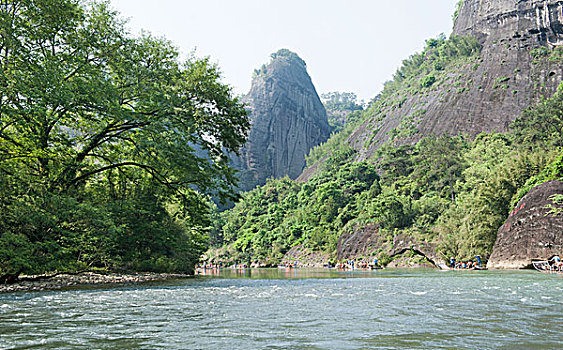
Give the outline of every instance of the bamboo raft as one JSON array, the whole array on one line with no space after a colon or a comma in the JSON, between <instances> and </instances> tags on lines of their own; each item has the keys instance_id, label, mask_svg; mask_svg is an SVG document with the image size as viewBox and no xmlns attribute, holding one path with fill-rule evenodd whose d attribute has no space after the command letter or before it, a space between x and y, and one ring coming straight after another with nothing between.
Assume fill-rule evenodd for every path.
<instances>
[{"instance_id":1,"label":"bamboo raft","mask_svg":"<svg viewBox=\"0 0 563 350\"><path fill-rule=\"evenodd\" d=\"M563 270L555 269L553 267L549 262L548 260L535 260L531 262L533 266L537 271L544 273L555 274L563 274Z\"/></svg>"}]
</instances>

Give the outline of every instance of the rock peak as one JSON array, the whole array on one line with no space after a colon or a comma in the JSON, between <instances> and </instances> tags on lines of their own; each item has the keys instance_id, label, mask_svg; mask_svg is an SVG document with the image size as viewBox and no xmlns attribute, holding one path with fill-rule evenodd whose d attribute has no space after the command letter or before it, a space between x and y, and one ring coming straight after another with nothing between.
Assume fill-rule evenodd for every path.
<instances>
[{"instance_id":1,"label":"rock peak","mask_svg":"<svg viewBox=\"0 0 563 350\"><path fill-rule=\"evenodd\" d=\"M297 54L293 52L288 49L283 48L272 54L271 55L272 60L280 59L287 60L293 63L300 65L304 68L306 67L306 64L304 60L300 58Z\"/></svg>"},{"instance_id":2,"label":"rock peak","mask_svg":"<svg viewBox=\"0 0 563 350\"><path fill-rule=\"evenodd\" d=\"M287 49L281 49L271 55L271 61L255 71L250 91L243 100L249 107L252 124L247 143L240 156L233 160L234 166L240 170L241 190L247 190L265 183L267 178L280 178L286 175L293 179L299 176L305 165L305 155L315 146L327 140L331 131L325 109L307 72L305 62L295 53Z\"/></svg>"},{"instance_id":3,"label":"rock peak","mask_svg":"<svg viewBox=\"0 0 563 350\"><path fill-rule=\"evenodd\" d=\"M456 135L461 133L475 136L482 132L507 132L511 124L525 108L538 102L544 97L551 96L563 80L563 0L464 0L457 11L451 43L464 38L476 38L480 47L478 55L471 55L464 58L452 58L452 64L419 73L413 79L422 83L428 78L432 78L429 84L416 87L415 93L408 89L398 89L349 137L349 144L359 152L358 161L371 158L380 146L394 135L396 143L414 143L426 135Z\"/></svg>"}]
</instances>

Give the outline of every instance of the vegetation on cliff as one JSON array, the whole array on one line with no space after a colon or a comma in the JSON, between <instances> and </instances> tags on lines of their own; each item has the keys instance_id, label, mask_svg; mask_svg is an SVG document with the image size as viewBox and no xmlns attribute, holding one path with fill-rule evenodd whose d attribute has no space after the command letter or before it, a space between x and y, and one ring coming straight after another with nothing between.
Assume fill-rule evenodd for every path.
<instances>
[{"instance_id":1,"label":"vegetation on cliff","mask_svg":"<svg viewBox=\"0 0 563 350\"><path fill-rule=\"evenodd\" d=\"M362 101L358 102L356 94L352 92L329 92L321 95L323 102L323 104L327 112L327 117L330 125L333 129L333 132L338 132L342 130L346 124L352 123L361 116L361 111L363 110Z\"/></svg>"},{"instance_id":2,"label":"vegetation on cliff","mask_svg":"<svg viewBox=\"0 0 563 350\"><path fill-rule=\"evenodd\" d=\"M452 74L458 71L460 66L478 64L480 48L479 42L475 38L453 35L447 40L443 34L437 38L427 40L425 49L420 53L415 54L403 61L401 66L395 73L392 80L386 83L382 92L371 101L365 110L352 113L346 124L337 129L341 131L334 135L326 142L314 148L307 157L307 164L310 168L333 152L341 152L350 146L349 137L361 128L370 129L369 136L360 147L365 149L378 142L376 138L382 126L382 121L390 113L403 106L409 96L424 95L441 88L450 82ZM422 105L412 107L412 113L404 118L400 124L388 132L385 136L398 144L419 135L418 124L426 112L426 106ZM463 88L465 83L460 75L453 84L456 89ZM358 155L350 154L349 162Z\"/></svg>"},{"instance_id":3,"label":"vegetation on cliff","mask_svg":"<svg viewBox=\"0 0 563 350\"><path fill-rule=\"evenodd\" d=\"M54 271L70 271L98 268L189 272L206 247L211 211L205 192L224 198L230 197L235 178L225 153L236 152L244 141L249 125L243 105L232 95L229 87L220 83L218 69L207 60L192 58L180 63L177 50L168 41L145 34L133 38L125 30L121 19L103 3L86 3L76 0L18 0L0 3L0 275Z\"/></svg>"},{"instance_id":4,"label":"vegetation on cliff","mask_svg":"<svg viewBox=\"0 0 563 350\"><path fill-rule=\"evenodd\" d=\"M390 242L399 235L410 237L419 242L432 242L443 257L471 258L477 254L486 259L491 253L497 232L517 199L534 185L547 179L560 178L563 102L563 87L553 96L526 110L512 126L509 133L483 133L474 138L467 135L419 137L416 143L401 142L417 132L406 120L368 160L359 161L358 154L349 144L349 137L359 126L391 105L401 103L400 97L402 93L419 94L440 84L449 70L457 64L478 61L479 46L476 39L452 36L428 41L425 51L406 60L382 93L356 120L349 123L325 143L312 150L307 159L308 165L317 167L317 173L306 183L296 183L287 179L270 181L264 186L247 193L234 209L222 214L217 231L225 235L214 243L216 248L208 256L219 261L260 262L276 264L291 247L301 245L312 250L328 251L335 258L338 239L343 233L372 224L378 227L379 235ZM387 251L383 248L373 253L386 260Z\"/></svg>"}]
</instances>

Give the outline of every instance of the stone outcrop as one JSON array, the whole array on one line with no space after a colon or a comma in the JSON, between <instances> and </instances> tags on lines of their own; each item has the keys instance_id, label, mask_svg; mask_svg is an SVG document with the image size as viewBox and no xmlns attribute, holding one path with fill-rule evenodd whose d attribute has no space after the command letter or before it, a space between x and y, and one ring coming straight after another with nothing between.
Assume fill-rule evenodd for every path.
<instances>
[{"instance_id":1,"label":"stone outcrop","mask_svg":"<svg viewBox=\"0 0 563 350\"><path fill-rule=\"evenodd\" d=\"M385 242L384 238L380 237L379 232L379 225L368 225L364 226L355 226L348 232L343 233L339 239L337 246L337 260L341 261L342 260L352 259L359 256L367 256L376 255L377 250L380 249Z\"/></svg>"},{"instance_id":2,"label":"stone outcrop","mask_svg":"<svg viewBox=\"0 0 563 350\"><path fill-rule=\"evenodd\" d=\"M563 60L535 54L533 50L542 47L550 51L563 44L563 0L465 0L454 26L454 34L475 36L481 44L480 56L476 60L457 65L444 72L445 76L439 86L433 87L421 92L403 91L391 97L380 110L356 129L348 138L348 143L358 151L357 161L369 159L380 146L398 129L405 118L410 117L416 132L400 141L404 143L413 143L425 135L454 134L465 133L474 136L482 132L507 131L511 122L515 120L526 107L539 101L542 96L551 96L563 79Z\"/></svg>"},{"instance_id":3,"label":"stone outcrop","mask_svg":"<svg viewBox=\"0 0 563 350\"><path fill-rule=\"evenodd\" d=\"M53 275L25 276L21 276L16 283L10 284L0 284L0 293L11 292L21 292L65 289L70 288L77 288L86 286L103 285L116 285L133 284L171 280L178 280L193 277L193 275L181 274L157 273L119 274L102 274L90 272L84 272L80 273L74 274L57 273Z\"/></svg>"},{"instance_id":4,"label":"stone outcrop","mask_svg":"<svg viewBox=\"0 0 563 350\"><path fill-rule=\"evenodd\" d=\"M495 268L518 269L530 267L532 259L548 259L554 255L563 253L563 215L555 216L549 213L548 204L556 207L550 199L552 195L563 194L563 182L557 181L550 181L534 188L520 200L503 226L498 229L497 239L487 265L488 268Z\"/></svg>"},{"instance_id":5,"label":"stone outcrop","mask_svg":"<svg viewBox=\"0 0 563 350\"><path fill-rule=\"evenodd\" d=\"M284 256L279 265L280 266L290 266L297 262L297 267L313 267L318 268L327 267L329 263L330 259L330 255L326 252L312 251L309 249L305 248L301 245L298 245L291 248Z\"/></svg>"},{"instance_id":6,"label":"stone outcrop","mask_svg":"<svg viewBox=\"0 0 563 350\"><path fill-rule=\"evenodd\" d=\"M563 1L559 0L465 0L454 26L454 32L458 34L470 34L484 37L488 40L505 39L511 35L513 39L517 39L527 44L546 44L559 45L563 43ZM502 31L508 35L501 35Z\"/></svg>"},{"instance_id":7,"label":"stone outcrop","mask_svg":"<svg viewBox=\"0 0 563 350\"><path fill-rule=\"evenodd\" d=\"M439 257L434 244L427 242L419 242L413 237L401 234L395 236L392 240L379 234L379 225L374 225L370 224L363 226L356 226L348 232L343 233L339 239L337 247L337 260L340 261L351 259L355 259L359 257L366 258L373 256L380 257L386 255L390 258L399 257L406 253L412 253L424 257L433 264L437 266L445 262ZM399 266L396 262L389 266ZM371 259L366 260L371 262Z\"/></svg>"},{"instance_id":8,"label":"stone outcrop","mask_svg":"<svg viewBox=\"0 0 563 350\"><path fill-rule=\"evenodd\" d=\"M390 257L400 256L410 251L416 254L424 257L433 264L439 267L439 266L444 264L443 259L439 257L438 253L437 253L435 244L424 241L418 241L411 236L401 234L394 237L393 241L393 245L390 253Z\"/></svg>"},{"instance_id":9,"label":"stone outcrop","mask_svg":"<svg viewBox=\"0 0 563 350\"><path fill-rule=\"evenodd\" d=\"M241 157L233 157L233 166L241 171L241 190L248 190L265 183L267 178L280 178L287 175L293 179L297 178L305 166L305 156L315 146L327 140L331 132L325 109L307 72L305 62L294 53L288 50L283 49L272 55L272 61L255 72L251 90L243 100L249 106L252 125L246 146L241 152Z\"/></svg>"}]
</instances>

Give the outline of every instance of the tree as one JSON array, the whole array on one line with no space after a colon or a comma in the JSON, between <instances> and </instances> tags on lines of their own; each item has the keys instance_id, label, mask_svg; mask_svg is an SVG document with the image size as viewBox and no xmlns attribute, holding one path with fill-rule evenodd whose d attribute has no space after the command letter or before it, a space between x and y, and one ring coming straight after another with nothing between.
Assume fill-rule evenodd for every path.
<instances>
[{"instance_id":1,"label":"tree","mask_svg":"<svg viewBox=\"0 0 563 350\"><path fill-rule=\"evenodd\" d=\"M455 202L455 184L457 180L461 178L462 172L466 166L462 158L462 152L467 146L462 137L452 137L445 135L439 137L431 136L422 139L416 146L417 153L414 157L413 162L414 166L411 178L420 185L422 189L437 191L445 197L449 191L451 202Z\"/></svg>"},{"instance_id":2,"label":"tree","mask_svg":"<svg viewBox=\"0 0 563 350\"><path fill-rule=\"evenodd\" d=\"M377 164L378 169L382 172L382 179L384 183L389 185L394 182L409 175L412 171L413 167L413 160L414 146L410 145L403 145L395 146L390 143L386 143L377 150L376 157L378 159Z\"/></svg>"},{"instance_id":3,"label":"tree","mask_svg":"<svg viewBox=\"0 0 563 350\"><path fill-rule=\"evenodd\" d=\"M554 95L536 105L530 107L523 112L521 117L517 118L511 126L519 142L528 144L532 144L540 142L547 144L548 146L563 147L563 82Z\"/></svg>"},{"instance_id":4,"label":"tree","mask_svg":"<svg viewBox=\"0 0 563 350\"><path fill-rule=\"evenodd\" d=\"M329 92L321 95L322 99L324 100L324 104L328 110L335 111L347 111L349 112L357 110L361 110L364 108L357 101L357 97L355 93L351 92Z\"/></svg>"},{"instance_id":5,"label":"tree","mask_svg":"<svg viewBox=\"0 0 563 350\"><path fill-rule=\"evenodd\" d=\"M170 43L146 34L139 38L129 37L114 13L103 3L92 3L89 8L82 8L76 0L48 0L40 1L21 0L4 3L2 7L0 47L1 93L0 165L5 172L16 167L22 171L34 185L38 182L56 190L65 191L90 181L98 181L109 173L131 168L141 172L162 184L181 190L195 186L204 191L214 189L226 196L234 180L225 151L237 151L244 141L249 126L243 106L236 98L232 98L230 88L220 83L218 69L206 59L200 60L192 58L182 63L178 63L178 53ZM197 154L198 149L207 156Z\"/></svg>"},{"instance_id":6,"label":"tree","mask_svg":"<svg viewBox=\"0 0 563 350\"><path fill-rule=\"evenodd\" d=\"M132 38L124 28L123 22L103 3L74 0L16 0L0 2L0 186L0 236L12 232L19 243L26 241L18 235L23 233L35 248L37 255L56 261L54 251L87 265L100 265L111 254L149 261L200 252L200 244L207 229L209 209L204 193L225 199L232 198L236 177L229 165L227 154L238 150L245 141L249 123L243 104L233 97L230 87L221 83L218 68L206 59L189 58L181 63L177 51L169 41L146 34ZM141 250L143 235L152 236L145 247L154 243L162 248L145 250L145 254L127 254L124 249ZM142 220L132 221L122 220L122 214L143 213ZM129 237L136 246L120 246L119 237ZM36 264L46 270L46 264ZM105 247L100 252L93 248Z\"/></svg>"},{"instance_id":7,"label":"tree","mask_svg":"<svg viewBox=\"0 0 563 350\"><path fill-rule=\"evenodd\" d=\"M355 93L351 92L329 92L321 95L324 105L327 111L327 115L329 123L337 132L342 130L345 124L355 121L360 115L359 113L363 110L363 102L357 102L357 97Z\"/></svg>"},{"instance_id":8,"label":"tree","mask_svg":"<svg viewBox=\"0 0 563 350\"><path fill-rule=\"evenodd\" d=\"M467 257L478 255L486 258L491 254L498 228L504 223L511 208L511 200L518 190L523 187L527 180L539 173L551 157L550 153L515 149L506 135L488 134L482 134L476 138L470 150L464 154L464 158L470 165L463 173L464 185L460 194L454 203L444 212L435 228L439 235L438 241L447 256Z\"/></svg>"}]
</instances>

